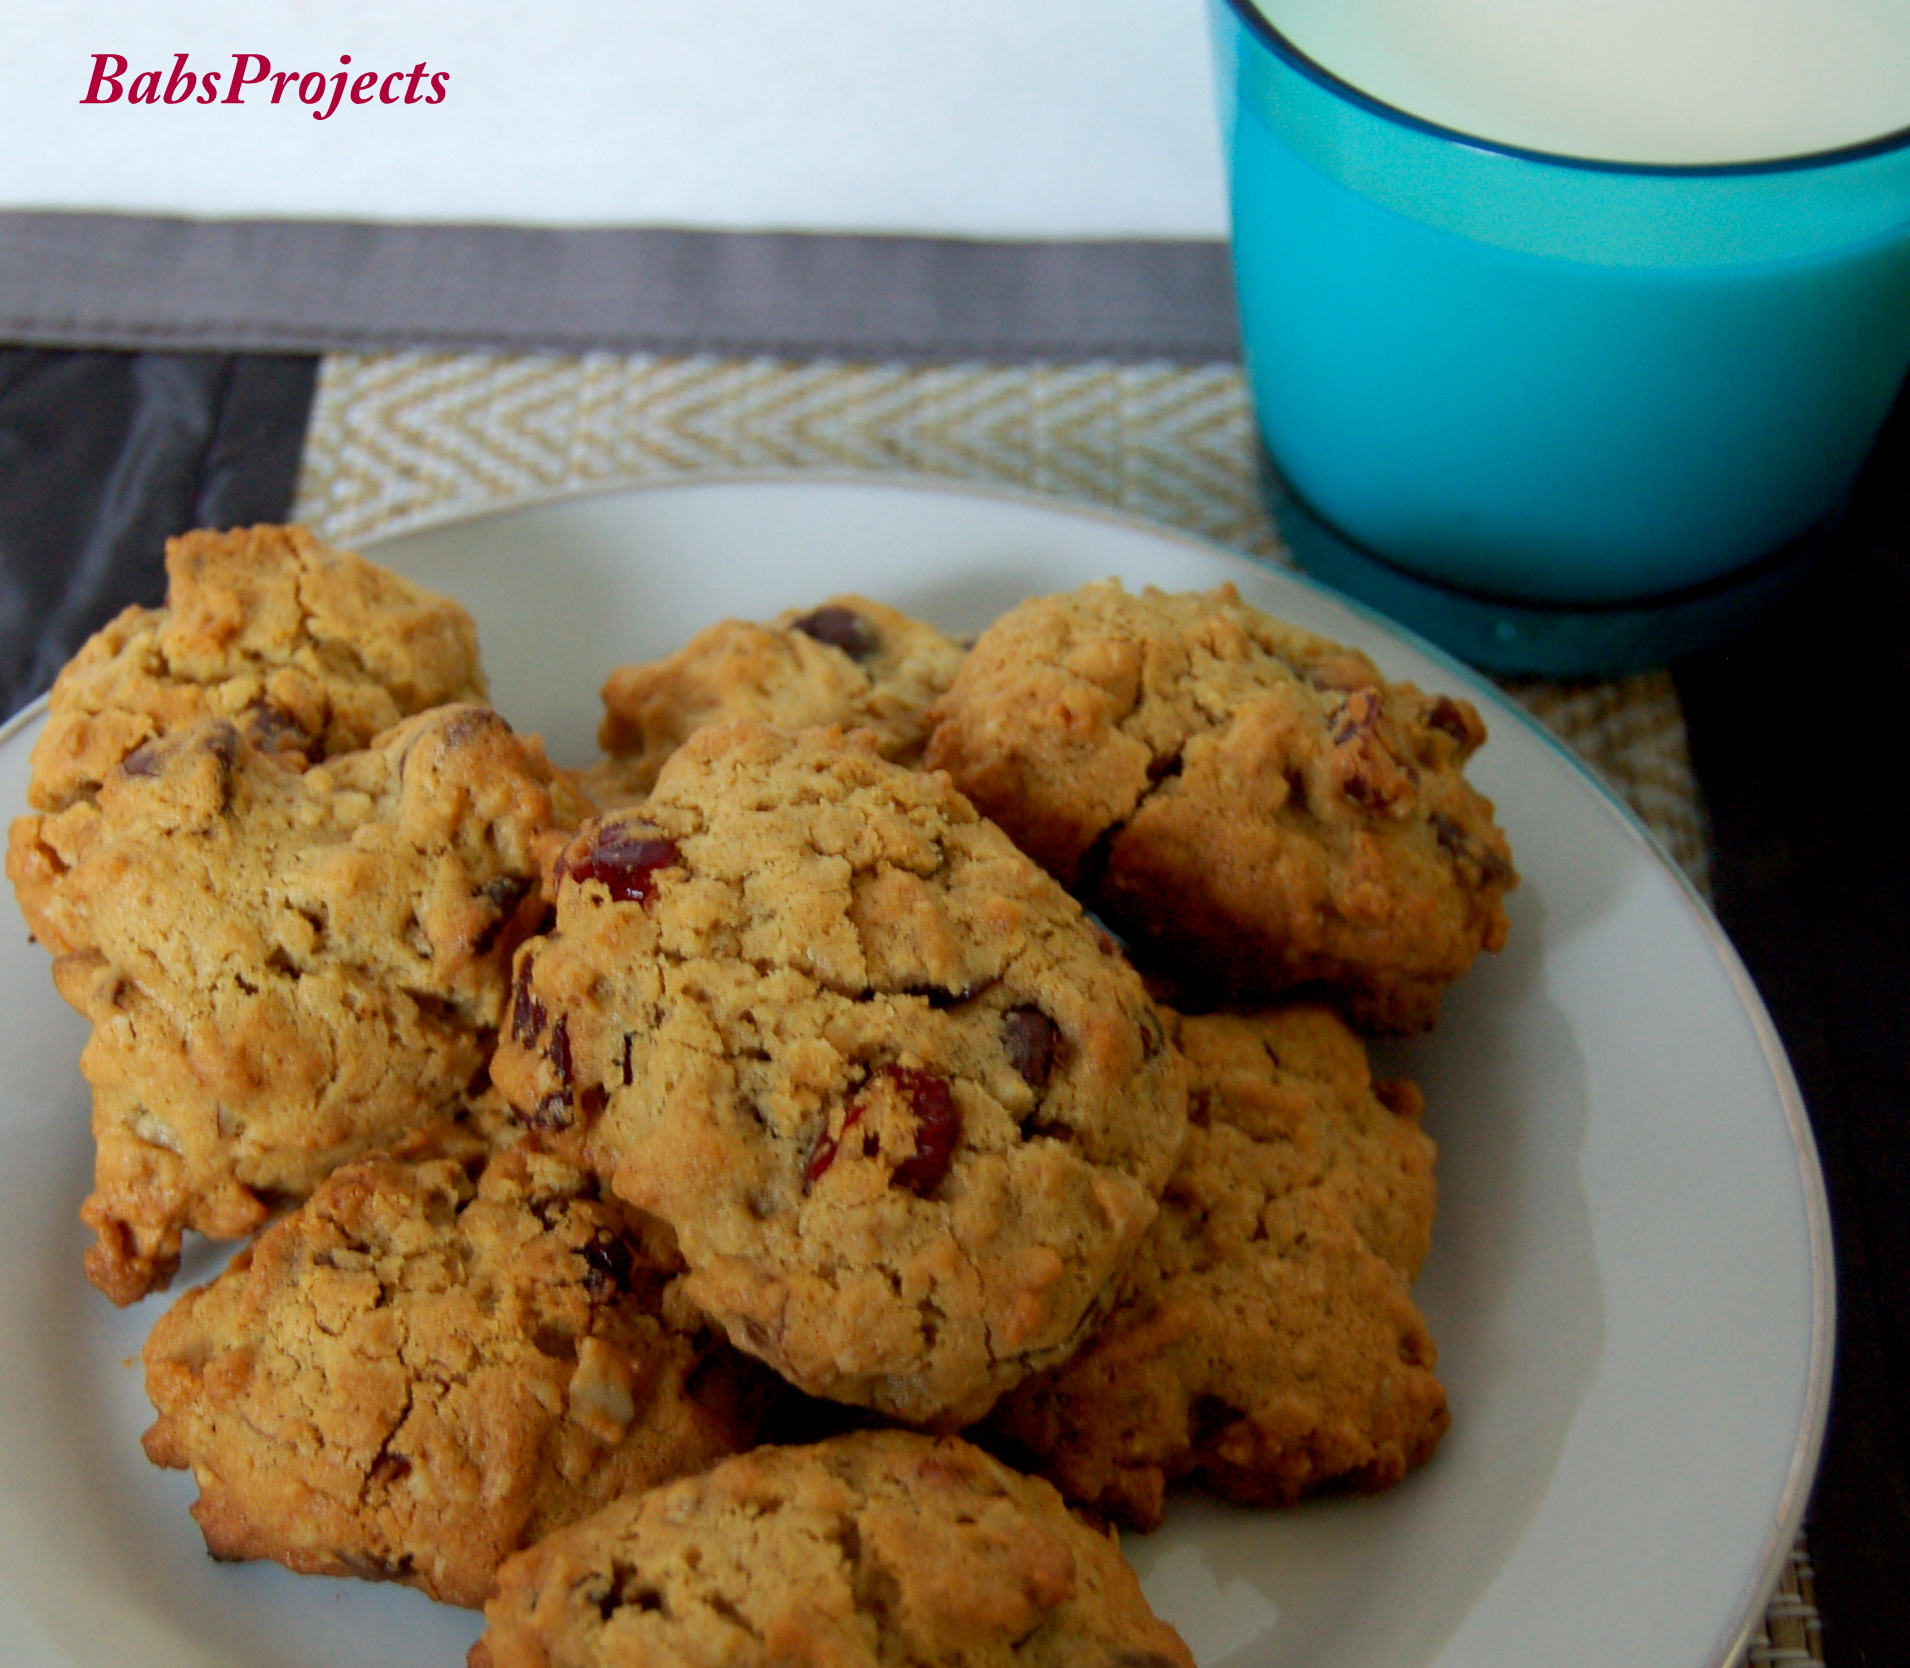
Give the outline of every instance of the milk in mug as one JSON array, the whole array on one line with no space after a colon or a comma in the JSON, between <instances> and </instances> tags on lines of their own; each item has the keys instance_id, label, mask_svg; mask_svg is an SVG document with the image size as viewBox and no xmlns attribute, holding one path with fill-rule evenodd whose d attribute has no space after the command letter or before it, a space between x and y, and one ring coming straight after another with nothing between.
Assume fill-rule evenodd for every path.
<instances>
[{"instance_id":1,"label":"milk in mug","mask_svg":"<svg viewBox=\"0 0 1910 1668\"><path fill-rule=\"evenodd\" d=\"M1803 155L1862 143L1910 125L1910 0L1254 0L1267 20L1313 61L1368 95L1425 120L1503 144L1575 157L1635 163L1718 164Z\"/></svg>"}]
</instances>

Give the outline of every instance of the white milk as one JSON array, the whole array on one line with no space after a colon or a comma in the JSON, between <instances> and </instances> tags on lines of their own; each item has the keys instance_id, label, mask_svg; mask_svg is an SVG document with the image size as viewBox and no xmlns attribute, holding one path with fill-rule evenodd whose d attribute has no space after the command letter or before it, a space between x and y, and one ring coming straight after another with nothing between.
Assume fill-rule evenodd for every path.
<instances>
[{"instance_id":1,"label":"white milk","mask_svg":"<svg viewBox=\"0 0 1910 1668\"><path fill-rule=\"evenodd\" d=\"M1910 0L1253 0L1270 22L1315 61L1368 94L1429 121L1508 144L1577 156L1632 162L1717 163L1796 155L1861 142L1910 125Z\"/></svg>"}]
</instances>

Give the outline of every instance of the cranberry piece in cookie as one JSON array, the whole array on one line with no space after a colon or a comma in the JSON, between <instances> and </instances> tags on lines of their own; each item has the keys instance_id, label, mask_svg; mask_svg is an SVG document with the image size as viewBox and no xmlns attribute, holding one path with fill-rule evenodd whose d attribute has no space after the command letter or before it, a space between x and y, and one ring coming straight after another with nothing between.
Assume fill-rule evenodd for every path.
<instances>
[{"instance_id":1,"label":"cranberry piece in cookie","mask_svg":"<svg viewBox=\"0 0 1910 1668\"><path fill-rule=\"evenodd\" d=\"M1033 1007L1019 1007L1004 1016L1001 1029L1003 1044L1011 1066L1035 1091L1044 1088L1054 1067L1059 1043L1059 1031L1040 1009Z\"/></svg>"},{"instance_id":2,"label":"cranberry piece in cookie","mask_svg":"<svg viewBox=\"0 0 1910 1668\"><path fill-rule=\"evenodd\" d=\"M948 1174L961 1133L961 1114L948 1079L935 1072L893 1066L885 1069L903 1096L915 1122L913 1153L895 1166L892 1181L925 1198L933 1194Z\"/></svg>"},{"instance_id":3,"label":"cranberry piece in cookie","mask_svg":"<svg viewBox=\"0 0 1910 1668\"><path fill-rule=\"evenodd\" d=\"M822 643L840 650L852 660L860 663L870 658L879 646L880 638L865 616L848 607L833 605L820 608L793 621L792 628Z\"/></svg>"},{"instance_id":4,"label":"cranberry piece in cookie","mask_svg":"<svg viewBox=\"0 0 1910 1668\"><path fill-rule=\"evenodd\" d=\"M925 1198L934 1193L948 1173L961 1133L961 1114L948 1079L937 1072L892 1064L882 1067L874 1080L846 1109L840 1129L833 1134L826 1130L818 1137L803 1171L805 1187L812 1187L828 1173L845 1144L868 1160L884 1156L884 1141L878 1122L891 1126L891 1150L907 1145L906 1155L890 1163L889 1181ZM860 1129L859 1142L851 1142L851 1132ZM864 1119L875 1108L878 1116Z\"/></svg>"},{"instance_id":5,"label":"cranberry piece in cookie","mask_svg":"<svg viewBox=\"0 0 1910 1668\"><path fill-rule=\"evenodd\" d=\"M641 825L629 826L613 822L598 825L580 851L566 860L565 873L574 882L600 881L615 900L647 903L654 893L659 872L681 866L681 854L675 842Z\"/></svg>"}]
</instances>

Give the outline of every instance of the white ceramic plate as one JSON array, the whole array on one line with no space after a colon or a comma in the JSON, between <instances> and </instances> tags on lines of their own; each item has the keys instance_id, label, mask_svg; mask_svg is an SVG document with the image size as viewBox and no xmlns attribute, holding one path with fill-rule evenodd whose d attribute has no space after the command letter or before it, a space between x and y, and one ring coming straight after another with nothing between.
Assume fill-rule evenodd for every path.
<instances>
[{"instance_id":1,"label":"white ceramic plate","mask_svg":"<svg viewBox=\"0 0 1910 1668\"><path fill-rule=\"evenodd\" d=\"M386 543L377 557L472 607L499 708L571 763L591 756L600 677L617 662L656 656L724 613L754 618L852 588L967 633L1022 596L1113 575L1177 590L1234 580L1251 602L1367 649L1389 673L1475 700L1493 730L1472 776L1497 803L1525 880L1511 900L1512 942L1454 989L1437 1034L1388 1053L1423 1083L1440 1149L1440 1229L1417 1291L1438 1342L1456 1422L1432 1464L1391 1493L1266 1515L1183 1499L1159 1534L1126 1541L1152 1600L1187 1636L1203 1666L1602 1668L1617 1661L1696 1668L1724 1664L1756 1618L1799 1520L1825 1414L1832 1315L1831 1264L1822 1189L1795 1087L1768 1020L1714 921L1634 821L1560 748L1473 675L1305 582L1140 523L997 493L816 478L701 482L538 504ZM460 1663L477 1622L405 1590L296 1578L275 1567L212 1564L187 1516L191 1481L146 1465L136 1439L150 1418L134 1358L164 1296L120 1314L83 1284L75 1209L89 1182L88 1099L74 1064L84 1035L17 924L0 949L0 1649L18 1668L412 1668ZM20 808L38 708L0 734L0 806ZM217 1259L200 1247L184 1274L202 1279Z\"/></svg>"}]
</instances>

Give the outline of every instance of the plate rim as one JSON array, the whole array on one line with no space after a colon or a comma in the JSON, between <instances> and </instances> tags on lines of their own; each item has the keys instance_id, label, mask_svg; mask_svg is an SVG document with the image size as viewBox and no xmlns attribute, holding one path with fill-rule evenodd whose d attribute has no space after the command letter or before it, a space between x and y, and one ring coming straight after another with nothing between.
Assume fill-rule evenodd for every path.
<instances>
[{"instance_id":1,"label":"plate rim","mask_svg":"<svg viewBox=\"0 0 1910 1668\"><path fill-rule=\"evenodd\" d=\"M545 488L487 501L434 507L401 518L353 546L367 553L403 539L532 509L586 500L734 487L872 487L927 496L956 496L1093 521L1254 567L1269 577L1315 594L1421 654L1559 760L1656 868L1670 876L1676 894L1720 964L1752 1030L1782 1109L1803 1199L1809 1261L1811 1322L1802 1413L1785 1478L1757 1563L1743 1589L1739 1608L1698 1668L1726 1668L1751 1636L1769 1604L1800 1529L1822 1449L1833 1383L1837 1293L1828 1200L1807 1108L1781 1037L1740 956L1704 896L1649 827L1592 766L1484 674L1382 613L1299 570L1130 511L1015 485L906 471L791 468L671 470L635 479ZM43 692L0 724L0 748L7 745L48 711L49 695Z\"/></svg>"}]
</instances>

